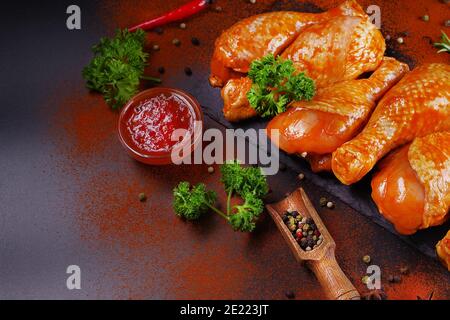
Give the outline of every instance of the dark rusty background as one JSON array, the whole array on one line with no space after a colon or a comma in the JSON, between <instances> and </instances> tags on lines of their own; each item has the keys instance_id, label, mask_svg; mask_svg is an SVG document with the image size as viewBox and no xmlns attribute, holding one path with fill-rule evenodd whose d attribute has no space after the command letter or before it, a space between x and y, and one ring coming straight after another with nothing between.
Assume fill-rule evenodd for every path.
<instances>
[{"instance_id":1,"label":"dark rusty background","mask_svg":"<svg viewBox=\"0 0 450 320\"><path fill-rule=\"evenodd\" d=\"M273 223L266 213L253 234L234 233L218 216L210 215L191 225L175 218L171 208L171 190L180 180L203 181L219 191L218 174L208 175L206 166L180 167L149 167L134 162L123 151L116 136L117 113L109 111L100 96L86 92L80 71L91 59L90 47L103 35L111 35L115 28L128 26L164 12L185 1L149 1L77 1L82 10L82 31L68 31L65 27L67 1L45 1L3 5L1 13L1 36L0 65L3 77L0 86L1 106L0 113L0 298L115 298L270 299L284 299L285 290L293 290L299 300L325 298L313 275L295 261ZM318 179L290 159L291 168L270 179L272 201L298 186L303 186L316 205L322 195L337 203L334 210L317 208L337 243L337 257L344 271L359 289L365 292L360 280L366 271L360 257L369 253L383 271L383 286L391 299L414 299L434 293L434 298L449 299L449 273L433 259L422 254L364 216L318 186ZM211 9L187 20L187 30L180 30L176 24L165 27L163 34L148 33L148 47L158 43L162 50L151 54L148 75L156 75L158 66L164 66L167 72L162 76L164 85L180 88L192 93L205 108L206 113L217 120L207 119L206 126L223 128L219 90L210 88L207 82L210 58L214 40L222 30L242 18L261 12L284 9L316 11L334 6L341 1L316 1L306 4L301 1L258 1L254 6L243 0L217 1ZM448 56L436 54L428 41L438 38L444 20L450 18L448 7L437 0L421 1L375 1L360 1L363 6L378 4L382 10L383 31L394 39L399 36L406 38L404 46L390 40L388 52L413 65L429 61L448 62ZM82 271L82 290L68 291L65 285L67 265L78 264ZM387 283L388 274L399 274L399 268L406 265L411 270L398 285ZM141 191L149 195L147 203L140 203L136 197ZM199 37L202 46L195 47L190 44L191 37ZM300 183L295 177L300 169L308 177ZM193 69L193 77L187 77L182 71L187 65ZM170 43L176 36L183 44L178 49ZM430 14L430 22L425 24L418 18L424 14ZM211 10L216 6L222 6L222 12Z\"/></svg>"}]
</instances>

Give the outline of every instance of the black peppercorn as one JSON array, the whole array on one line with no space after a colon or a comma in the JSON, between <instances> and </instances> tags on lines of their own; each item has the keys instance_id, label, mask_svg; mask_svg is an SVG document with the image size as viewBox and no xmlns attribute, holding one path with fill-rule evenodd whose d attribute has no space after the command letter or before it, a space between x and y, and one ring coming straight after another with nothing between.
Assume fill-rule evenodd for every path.
<instances>
[{"instance_id":1,"label":"black peppercorn","mask_svg":"<svg viewBox=\"0 0 450 320\"><path fill-rule=\"evenodd\" d=\"M161 66L161 67L158 68L158 72L161 74L164 74L165 72L165 68Z\"/></svg>"},{"instance_id":2,"label":"black peppercorn","mask_svg":"<svg viewBox=\"0 0 450 320\"><path fill-rule=\"evenodd\" d=\"M178 47L179 46L181 45L181 41L178 39L176 38L172 40L172 44Z\"/></svg>"},{"instance_id":3,"label":"black peppercorn","mask_svg":"<svg viewBox=\"0 0 450 320\"><path fill-rule=\"evenodd\" d=\"M404 32L400 32L400 36L406 37L410 36L410 32L408 31L402 31Z\"/></svg>"},{"instance_id":4,"label":"black peppercorn","mask_svg":"<svg viewBox=\"0 0 450 320\"><path fill-rule=\"evenodd\" d=\"M194 37L191 39L192 44L195 46L199 46L200 44L200 40L198 38Z\"/></svg>"},{"instance_id":5,"label":"black peppercorn","mask_svg":"<svg viewBox=\"0 0 450 320\"><path fill-rule=\"evenodd\" d=\"M186 75L189 76L193 75L192 74L192 69L190 67L186 67L184 70Z\"/></svg>"},{"instance_id":6,"label":"black peppercorn","mask_svg":"<svg viewBox=\"0 0 450 320\"><path fill-rule=\"evenodd\" d=\"M302 238L300 241L300 245L303 249L307 247L308 245L308 240L306 238Z\"/></svg>"},{"instance_id":7,"label":"black peppercorn","mask_svg":"<svg viewBox=\"0 0 450 320\"><path fill-rule=\"evenodd\" d=\"M140 202L145 202L147 199L147 197L145 193L140 193L138 196Z\"/></svg>"},{"instance_id":8,"label":"black peppercorn","mask_svg":"<svg viewBox=\"0 0 450 320\"><path fill-rule=\"evenodd\" d=\"M295 293L293 291L289 290L285 292L285 296L289 299L294 299L295 297Z\"/></svg>"}]
</instances>

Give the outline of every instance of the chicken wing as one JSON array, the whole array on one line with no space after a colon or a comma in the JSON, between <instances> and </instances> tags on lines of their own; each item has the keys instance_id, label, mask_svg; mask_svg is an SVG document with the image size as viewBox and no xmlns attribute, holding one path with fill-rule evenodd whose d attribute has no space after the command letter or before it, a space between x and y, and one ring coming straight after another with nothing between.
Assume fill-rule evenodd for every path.
<instances>
[{"instance_id":1,"label":"chicken wing","mask_svg":"<svg viewBox=\"0 0 450 320\"><path fill-rule=\"evenodd\" d=\"M356 135L366 122L380 97L403 77L409 69L407 65L392 58L385 57L381 65L368 79L350 80L338 83L320 90L310 102L304 101L294 102L287 111L274 117L268 124L267 129L270 138L273 129L278 130L279 141L273 142L278 144L279 148L289 153L308 153L308 158L313 159L321 167L329 165L329 157L322 158L314 155L329 154Z\"/></svg>"},{"instance_id":2,"label":"chicken wing","mask_svg":"<svg viewBox=\"0 0 450 320\"><path fill-rule=\"evenodd\" d=\"M340 16L322 23L315 24L306 28L289 47L285 50L281 56L294 62L296 70L303 72L314 80L317 88L323 88L340 81L354 79L363 73L375 70L381 63L385 49L385 42L379 30L365 18L345 16ZM256 112L250 111L251 107L246 97L251 81L247 78L231 79L222 90L222 95L224 99L224 115L230 122L244 119L242 115L254 116Z\"/></svg>"},{"instance_id":3,"label":"chicken wing","mask_svg":"<svg viewBox=\"0 0 450 320\"><path fill-rule=\"evenodd\" d=\"M408 74L382 98L363 131L352 140L339 147L333 154L332 161L332 169L337 178L345 184L351 184L358 181L375 166L376 162L389 152L399 146L412 141L416 137L423 136L438 131L450 130L450 66L445 64L427 64L418 67Z\"/></svg>"},{"instance_id":4,"label":"chicken wing","mask_svg":"<svg viewBox=\"0 0 450 320\"><path fill-rule=\"evenodd\" d=\"M217 87L222 87L229 79L239 77L248 72L250 64L254 60L259 59L269 54L279 55L288 45L292 43L302 30L308 25L325 21L336 16L346 15L353 16L365 16L365 13L355 0L347 0L338 7L319 14L285 11L271 12L253 16L240 21L222 33L216 41L211 66L210 85Z\"/></svg>"},{"instance_id":5,"label":"chicken wing","mask_svg":"<svg viewBox=\"0 0 450 320\"><path fill-rule=\"evenodd\" d=\"M445 237L440 241L438 243L436 246L436 251L439 258L445 267L450 271L450 230L449 230Z\"/></svg>"},{"instance_id":6,"label":"chicken wing","mask_svg":"<svg viewBox=\"0 0 450 320\"><path fill-rule=\"evenodd\" d=\"M450 132L437 132L421 138L416 138L412 144L403 147L396 151L381 162L379 171L372 180L372 196L381 214L394 225L397 231L402 234L411 234L420 229L441 224L446 220L450 205Z\"/></svg>"}]
</instances>

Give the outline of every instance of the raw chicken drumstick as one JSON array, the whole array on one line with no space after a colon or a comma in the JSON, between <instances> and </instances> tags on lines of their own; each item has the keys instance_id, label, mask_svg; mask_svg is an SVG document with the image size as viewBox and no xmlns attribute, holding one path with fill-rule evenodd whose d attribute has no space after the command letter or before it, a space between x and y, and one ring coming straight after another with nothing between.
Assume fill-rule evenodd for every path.
<instances>
[{"instance_id":1,"label":"raw chicken drumstick","mask_svg":"<svg viewBox=\"0 0 450 320\"><path fill-rule=\"evenodd\" d=\"M311 101L293 102L287 111L274 117L267 126L268 135L271 136L271 130L275 129L279 130L279 148L287 152L300 154L305 152L317 155L329 154L356 135L367 121L378 100L410 70L407 65L398 61L393 58L385 57L381 65L368 79L350 80L338 83L320 90Z\"/></svg>"},{"instance_id":2,"label":"raw chicken drumstick","mask_svg":"<svg viewBox=\"0 0 450 320\"><path fill-rule=\"evenodd\" d=\"M340 16L327 21L306 27L293 43L281 54L282 58L292 60L296 69L300 72L305 72L306 75L315 80L316 88L323 88L344 80L356 79L362 73L375 70L381 63L385 49L384 39L380 32L367 18L344 16ZM247 76L239 79L231 79L222 90L222 96L224 100L224 114L226 119L230 121L236 121L255 116L256 112L250 105L247 98L247 93L253 84Z\"/></svg>"},{"instance_id":3,"label":"raw chicken drumstick","mask_svg":"<svg viewBox=\"0 0 450 320\"><path fill-rule=\"evenodd\" d=\"M308 25L325 21L337 16L347 15L350 16L365 16L365 13L355 0L347 0L338 7L319 14L285 11L272 12L256 15L242 20L223 32L216 40L211 66L210 85L217 87L222 87L229 79L243 76L243 73L247 73L251 62L270 54L278 55L290 44L291 44L303 29Z\"/></svg>"},{"instance_id":4,"label":"raw chicken drumstick","mask_svg":"<svg viewBox=\"0 0 450 320\"><path fill-rule=\"evenodd\" d=\"M441 224L446 220L450 205L450 132L438 132L414 140L412 144L407 145L395 151L380 163L380 170L374 177L372 181L372 196L381 214L392 223L398 232L402 234L413 234L418 230Z\"/></svg>"},{"instance_id":5,"label":"raw chicken drumstick","mask_svg":"<svg viewBox=\"0 0 450 320\"><path fill-rule=\"evenodd\" d=\"M450 66L446 64L427 64L418 67L408 74L382 98L364 129L352 140L339 147L333 154L332 161L332 169L337 178L345 184L351 184L357 182L369 172L382 157L395 148L411 141L416 137L423 136L438 131L450 130Z\"/></svg>"}]
</instances>

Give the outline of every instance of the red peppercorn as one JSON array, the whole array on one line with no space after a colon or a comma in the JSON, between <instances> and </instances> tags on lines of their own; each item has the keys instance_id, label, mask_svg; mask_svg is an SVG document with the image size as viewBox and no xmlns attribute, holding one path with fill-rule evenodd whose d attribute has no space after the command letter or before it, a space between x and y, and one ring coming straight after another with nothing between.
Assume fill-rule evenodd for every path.
<instances>
[{"instance_id":1,"label":"red peppercorn","mask_svg":"<svg viewBox=\"0 0 450 320\"><path fill-rule=\"evenodd\" d=\"M317 228L314 233L314 236L315 234L318 238L321 234L320 232Z\"/></svg>"},{"instance_id":2,"label":"red peppercorn","mask_svg":"<svg viewBox=\"0 0 450 320\"><path fill-rule=\"evenodd\" d=\"M301 230L297 230L296 235L298 239L301 239L303 236L303 234Z\"/></svg>"}]
</instances>

